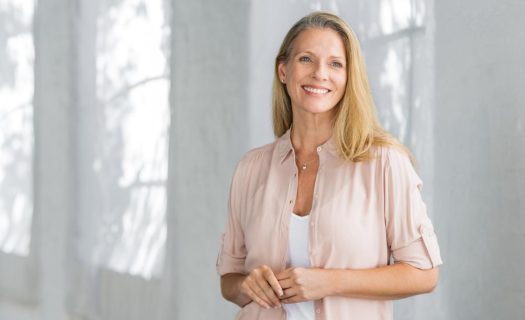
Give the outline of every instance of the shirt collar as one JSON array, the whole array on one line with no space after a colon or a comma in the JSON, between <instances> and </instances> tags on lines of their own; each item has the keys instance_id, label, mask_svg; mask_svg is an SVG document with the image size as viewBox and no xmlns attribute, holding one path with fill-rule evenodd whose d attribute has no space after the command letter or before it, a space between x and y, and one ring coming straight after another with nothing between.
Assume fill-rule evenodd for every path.
<instances>
[{"instance_id":1,"label":"shirt collar","mask_svg":"<svg viewBox=\"0 0 525 320\"><path fill-rule=\"evenodd\" d=\"M289 128L282 136L278 138L277 142L277 146L279 154L280 163L283 163L286 159L293 151L293 146L291 140L291 129ZM318 152L320 153L326 151L333 156L337 158L338 154L334 136L332 135L326 142L318 146Z\"/></svg>"}]
</instances>

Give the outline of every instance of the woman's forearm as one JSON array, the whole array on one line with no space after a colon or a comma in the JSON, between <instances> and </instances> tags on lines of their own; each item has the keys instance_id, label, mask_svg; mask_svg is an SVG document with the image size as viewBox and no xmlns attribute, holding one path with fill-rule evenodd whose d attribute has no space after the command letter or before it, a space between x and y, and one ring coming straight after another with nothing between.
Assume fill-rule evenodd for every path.
<instances>
[{"instance_id":1,"label":"woman's forearm","mask_svg":"<svg viewBox=\"0 0 525 320\"><path fill-rule=\"evenodd\" d=\"M252 301L249 297L241 293L240 286L246 275L238 273L231 273L221 276L221 291L224 298L236 304L241 307L245 306L247 304Z\"/></svg>"},{"instance_id":2,"label":"woman's forearm","mask_svg":"<svg viewBox=\"0 0 525 320\"><path fill-rule=\"evenodd\" d=\"M395 263L397 264L371 269L356 270L354 269L327 269L327 276L330 289L330 295L343 296L368 299L391 300L399 299L418 294L431 292L436 287L438 276L438 269L421 270L404 263Z\"/></svg>"}]
</instances>

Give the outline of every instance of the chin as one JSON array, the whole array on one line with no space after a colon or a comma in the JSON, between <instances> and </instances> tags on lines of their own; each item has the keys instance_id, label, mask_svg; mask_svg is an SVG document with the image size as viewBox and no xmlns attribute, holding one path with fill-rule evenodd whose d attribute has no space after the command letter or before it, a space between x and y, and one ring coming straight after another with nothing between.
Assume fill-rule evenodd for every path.
<instances>
[{"instance_id":1,"label":"chin","mask_svg":"<svg viewBox=\"0 0 525 320\"><path fill-rule=\"evenodd\" d=\"M320 114L329 112L334 110L335 106L328 107L324 106L309 106L311 107L307 107L303 108L304 111L315 114Z\"/></svg>"}]
</instances>

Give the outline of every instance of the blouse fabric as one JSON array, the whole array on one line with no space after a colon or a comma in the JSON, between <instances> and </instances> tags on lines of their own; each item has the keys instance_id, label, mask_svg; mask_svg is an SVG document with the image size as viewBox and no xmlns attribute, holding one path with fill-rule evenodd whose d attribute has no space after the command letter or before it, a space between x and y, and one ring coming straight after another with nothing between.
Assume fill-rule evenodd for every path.
<instances>
[{"instance_id":1,"label":"blouse fabric","mask_svg":"<svg viewBox=\"0 0 525 320\"><path fill-rule=\"evenodd\" d=\"M310 212L309 249L310 265L314 268L337 269L366 269L375 268L402 261L420 269L428 269L442 264L437 239L421 196L422 181L413 168L406 154L394 147L372 147L373 159L361 162L344 161L338 154L333 137L318 147L319 167L315 183L312 207ZM297 191L297 169L289 130L273 143L249 151L238 164L233 177L230 191L228 220L225 231L222 235L216 266L218 274L237 273L245 274L262 265L268 265L276 274L286 269L290 216L293 209ZM392 301L364 299L335 296L329 296L314 302L316 319L389 320L393 318ZM266 309L251 301L238 312L236 320L247 320L286 319L286 314L282 308Z\"/></svg>"}]
</instances>

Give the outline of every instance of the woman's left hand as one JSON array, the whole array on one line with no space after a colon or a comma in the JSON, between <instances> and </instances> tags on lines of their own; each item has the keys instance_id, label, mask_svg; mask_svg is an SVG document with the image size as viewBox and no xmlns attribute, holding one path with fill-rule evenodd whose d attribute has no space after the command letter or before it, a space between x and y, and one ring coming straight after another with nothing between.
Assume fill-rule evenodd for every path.
<instances>
[{"instance_id":1,"label":"woman's left hand","mask_svg":"<svg viewBox=\"0 0 525 320\"><path fill-rule=\"evenodd\" d=\"M278 281L284 292L283 296L279 297L282 303L294 303L312 300L316 300L321 299L328 295L329 283L327 270L314 268L303 268L294 267L285 270L276 275Z\"/></svg>"}]
</instances>

